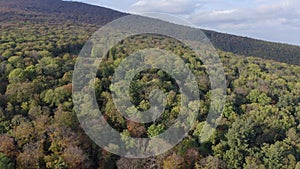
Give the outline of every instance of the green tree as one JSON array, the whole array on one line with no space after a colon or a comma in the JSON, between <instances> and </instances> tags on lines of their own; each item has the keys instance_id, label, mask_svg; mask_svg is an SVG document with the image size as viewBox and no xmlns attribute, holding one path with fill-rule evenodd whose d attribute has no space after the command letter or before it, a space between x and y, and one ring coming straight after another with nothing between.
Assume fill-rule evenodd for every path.
<instances>
[{"instance_id":1,"label":"green tree","mask_svg":"<svg viewBox=\"0 0 300 169\"><path fill-rule=\"evenodd\" d=\"M26 79L25 73L23 69L19 68L17 68L13 70L9 73L8 78L9 82L12 83L24 82Z\"/></svg>"},{"instance_id":2,"label":"green tree","mask_svg":"<svg viewBox=\"0 0 300 169\"><path fill-rule=\"evenodd\" d=\"M18 68L23 68L24 66L24 61L22 57L18 56L13 56L9 58L8 61L10 63L15 67Z\"/></svg>"},{"instance_id":3,"label":"green tree","mask_svg":"<svg viewBox=\"0 0 300 169\"><path fill-rule=\"evenodd\" d=\"M162 124L159 124L157 125L154 124L150 126L147 131L148 135L150 138L153 137L157 136L163 132L164 130L164 128Z\"/></svg>"},{"instance_id":4,"label":"green tree","mask_svg":"<svg viewBox=\"0 0 300 169\"><path fill-rule=\"evenodd\" d=\"M264 155L263 161L267 168L285 168L290 169L295 168L296 164L296 161L295 154L293 146L289 145L290 144L285 141L278 141L274 144L270 145L266 145L262 148Z\"/></svg>"},{"instance_id":5,"label":"green tree","mask_svg":"<svg viewBox=\"0 0 300 169\"><path fill-rule=\"evenodd\" d=\"M11 50L7 50L1 55L4 57L8 58L12 56L13 55L13 51Z\"/></svg>"},{"instance_id":6,"label":"green tree","mask_svg":"<svg viewBox=\"0 0 300 169\"><path fill-rule=\"evenodd\" d=\"M3 169L14 169L15 168L14 165L9 158L7 158L4 154L0 152L0 168Z\"/></svg>"},{"instance_id":7,"label":"green tree","mask_svg":"<svg viewBox=\"0 0 300 169\"><path fill-rule=\"evenodd\" d=\"M272 100L271 98L266 95L266 94L261 92L257 89L255 89L251 91L247 97L248 100L252 103L258 103L262 105L268 105Z\"/></svg>"}]
</instances>

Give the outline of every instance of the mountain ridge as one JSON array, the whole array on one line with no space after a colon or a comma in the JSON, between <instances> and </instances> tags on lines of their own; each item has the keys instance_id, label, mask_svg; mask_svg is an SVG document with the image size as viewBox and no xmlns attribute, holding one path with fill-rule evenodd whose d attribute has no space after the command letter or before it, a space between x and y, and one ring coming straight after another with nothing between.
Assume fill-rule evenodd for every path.
<instances>
[{"instance_id":1,"label":"mountain ridge","mask_svg":"<svg viewBox=\"0 0 300 169\"><path fill-rule=\"evenodd\" d=\"M33 20L37 18L40 20L40 16L44 17L46 22L62 22L69 21L97 25L102 26L118 18L129 14L107 8L74 1L50 0L30 0L26 1L22 0L12 0L8 1L4 0L0 0L0 21L5 22L6 21L13 20L17 14L19 20ZM251 56L260 57L264 59L273 60L290 64L300 65L300 46L268 41L255 39L256 38L238 36L226 33L221 33L210 30L202 29L215 47L223 51L246 56ZM48 20L50 16L52 19Z\"/></svg>"}]
</instances>

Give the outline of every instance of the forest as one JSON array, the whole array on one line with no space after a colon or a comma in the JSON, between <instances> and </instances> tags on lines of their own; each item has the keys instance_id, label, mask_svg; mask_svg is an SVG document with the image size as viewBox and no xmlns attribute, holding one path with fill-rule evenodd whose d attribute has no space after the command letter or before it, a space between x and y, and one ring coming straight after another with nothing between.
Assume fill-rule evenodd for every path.
<instances>
[{"instance_id":1,"label":"forest","mask_svg":"<svg viewBox=\"0 0 300 169\"><path fill-rule=\"evenodd\" d=\"M300 84L299 47L255 40L245 40L244 38L218 34L205 32L218 49L218 53L225 68L227 97L224 111L216 130L207 142L200 142L200 134L207 116L211 96L209 81L202 62L195 57L192 51L176 41L155 35L141 35L127 38L112 49L106 56L105 62L100 66L95 81L97 101L99 108L111 126L123 134L132 137L153 137L165 131L176 120L180 107L180 100L178 86L174 85L174 79L159 69L150 69L136 75L131 87L131 101L140 111L149 109L149 93L155 85L167 93L167 106L161 117L154 123L137 123L127 120L121 116L114 106L111 86L112 76L120 61L137 49L142 49L146 45L168 50L180 56L188 66L192 66L198 76L197 82L201 96L200 109L194 128L184 140L171 150L161 155L143 159L132 159L118 156L102 149L87 136L78 121L72 99L72 77L76 60L81 49L92 34L102 25L126 14L103 8L72 2L64 2L57 0L31 0L27 1L17 0L8 1L0 0L0 139L0 169L26 169L45 168L54 169L101 168L105 169L116 168L125 169L136 168L223 169L247 168L270 169L300 169ZM55 11L48 11L47 4L54 7ZM228 44L235 44L240 41L244 42L234 46L222 46ZM129 141L124 140L126 146L131 146ZM81 16L80 11L90 11ZM275 50L265 50L265 46Z\"/></svg>"}]
</instances>

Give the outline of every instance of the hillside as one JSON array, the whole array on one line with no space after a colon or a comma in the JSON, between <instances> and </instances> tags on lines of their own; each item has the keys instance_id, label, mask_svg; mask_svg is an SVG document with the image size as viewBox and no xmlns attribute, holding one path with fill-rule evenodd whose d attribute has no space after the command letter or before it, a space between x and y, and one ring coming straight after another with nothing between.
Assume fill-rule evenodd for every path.
<instances>
[{"instance_id":1,"label":"hillside","mask_svg":"<svg viewBox=\"0 0 300 169\"><path fill-rule=\"evenodd\" d=\"M0 21L15 21L19 20L36 21L50 21L48 22L71 21L81 23L93 24L98 25L103 25L115 19L125 15L125 14L120 12L105 8L86 4L78 2L73 2L57 0L14 0L10 1L4 0L0 0L0 11L1 15L0 17ZM49 17L54 20L49 20Z\"/></svg>"},{"instance_id":2,"label":"hillside","mask_svg":"<svg viewBox=\"0 0 300 169\"><path fill-rule=\"evenodd\" d=\"M100 26L122 16L126 15L126 14L109 9L77 2L72 2L56 0L9 0L11 1L4 0L0 0L0 21L5 22L14 21L21 21L19 20L41 23L41 22L54 23L74 22L84 24L91 24ZM215 47L221 50L245 56L254 56L286 63L300 65L300 47L291 45L263 41L244 37L220 33L207 30L203 30Z\"/></svg>"},{"instance_id":3,"label":"hillside","mask_svg":"<svg viewBox=\"0 0 300 169\"><path fill-rule=\"evenodd\" d=\"M125 119L115 107L112 94L116 88L111 87L113 74L123 59L138 49L153 47L170 51L180 56L186 65L196 76L196 80L201 98L195 124L185 139L165 154L145 159L132 159L121 157L106 151L97 145L86 135L78 121L72 97L73 82L72 77L78 54L92 33L105 23L124 15L109 9L78 3L55 0L0 0L0 161L0 169L32 169L36 168L51 169L88 169L92 168L119 169L137 168L141 169L156 168L226 169L245 168L275 169L280 168L300 168L300 66L283 63L288 58L292 58L295 46L285 45L266 42L208 31L207 35L225 51L217 50L223 64L226 78L226 102L224 111L220 120L220 124L206 142L201 142L201 133L210 108L216 110L220 108L218 104L210 105L212 96L206 67L191 49L173 39L152 34L140 35L127 38L112 48L99 66L96 78L92 79L95 85L95 93L98 107L109 124L125 136L138 137L154 137L167 130L176 120L181 108L181 98L179 86L172 76L158 69L145 70L137 74L130 85L130 100L138 110L146 110L150 107L149 96L154 89L161 89L167 96L166 108L155 122L147 123L138 123ZM287 55L275 58L281 62L254 57L247 57L229 52L225 52L227 48L236 53L244 51L252 52L267 51L263 48L273 48L278 44ZM90 104L82 104L82 109L95 115ZM133 146L131 140L123 139L122 143L127 147ZM91 101L86 89L82 101ZM183 86L191 86L191 81L182 81ZM129 77L134 70L128 70L123 74ZM95 125L94 121L89 121L87 125ZM299 63L298 56L293 61ZM116 149L121 147L111 145ZM97 11L102 14L96 16ZM132 112L132 108L125 111Z\"/></svg>"},{"instance_id":4,"label":"hillside","mask_svg":"<svg viewBox=\"0 0 300 169\"><path fill-rule=\"evenodd\" d=\"M299 46L284 44L265 41L244 37L227 34L206 30L203 30L204 32L211 41L214 46L219 49L225 51L246 56L253 56L260 57L264 59L268 59L286 63L300 65L300 48Z\"/></svg>"}]
</instances>

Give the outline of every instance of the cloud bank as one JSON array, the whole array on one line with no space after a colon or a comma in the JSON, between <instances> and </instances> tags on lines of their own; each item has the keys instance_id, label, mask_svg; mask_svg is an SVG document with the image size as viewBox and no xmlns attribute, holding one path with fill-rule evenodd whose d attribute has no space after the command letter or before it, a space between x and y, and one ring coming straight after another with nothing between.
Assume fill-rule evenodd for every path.
<instances>
[{"instance_id":1,"label":"cloud bank","mask_svg":"<svg viewBox=\"0 0 300 169\"><path fill-rule=\"evenodd\" d=\"M222 0L164 0L160 1L154 0L138 0L129 7L130 12L162 12L174 14L183 17L197 26L201 28L211 29L224 32L247 36L268 40L296 44L300 45L300 3L295 0L257 0L238 2L240 1L229 0L225 2Z\"/></svg>"},{"instance_id":2,"label":"cloud bank","mask_svg":"<svg viewBox=\"0 0 300 169\"><path fill-rule=\"evenodd\" d=\"M123 11L134 13L153 12L169 13L183 18L200 28L209 29L218 31L257 38L272 41L288 43L300 45L300 0L245 0L241 1L235 0L128 0L124 1L116 0L104 0L100 2L96 0L80 0L83 2L93 2L93 4L98 3L100 5Z\"/></svg>"}]
</instances>

